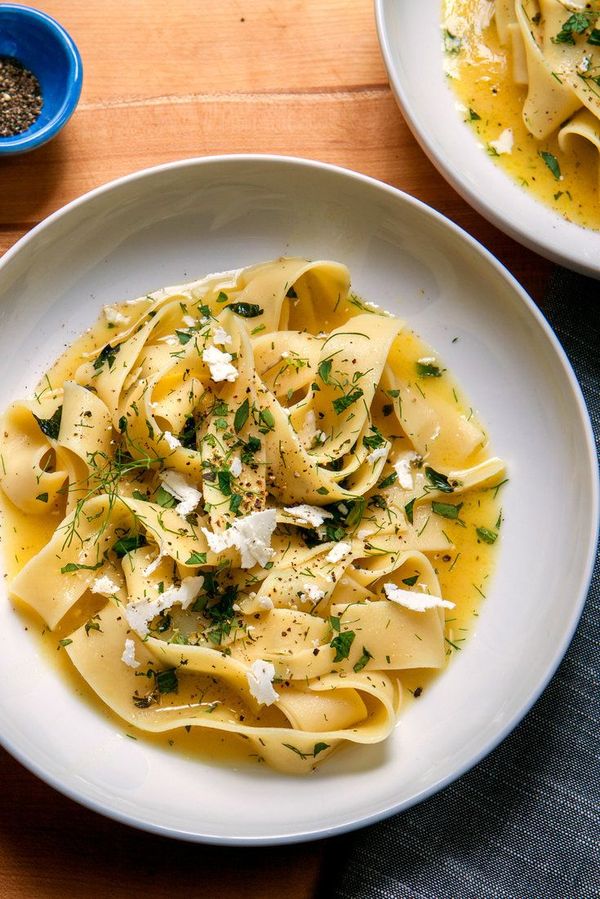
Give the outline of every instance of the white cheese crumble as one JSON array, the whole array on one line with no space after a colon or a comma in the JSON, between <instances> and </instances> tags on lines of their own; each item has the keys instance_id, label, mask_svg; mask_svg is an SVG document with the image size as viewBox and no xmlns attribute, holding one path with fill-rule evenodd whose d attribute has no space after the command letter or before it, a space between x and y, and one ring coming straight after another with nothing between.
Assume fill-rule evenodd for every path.
<instances>
[{"instance_id":1,"label":"white cheese crumble","mask_svg":"<svg viewBox=\"0 0 600 899\"><path fill-rule=\"evenodd\" d=\"M403 456L394 463L394 470L397 476L399 486L403 489L408 490L413 489L414 485L411 467L411 462L415 460L417 457L416 453L410 452Z\"/></svg>"},{"instance_id":2,"label":"white cheese crumble","mask_svg":"<svg viewBox=\"0 0 600 899\"><path fill-rule=\"evenodd\" d=\"M319 507L307 504L303 504L293 507L284 507L284 511L289 515L297 519L299 524L310 525L318 527L323 524L326 519L333 518L332 513Z\"/></svg>"},{"instance_id":3,"label":"white cheese crumble","mask_svg":"<svg viewBox=\"0 0 600 899\"><path fill-rule=\"evenodd\" d=\"M166 491L172 495L178 502L176 509L177 513L183 517L194 511L202 498L202 494L192 485L176 470L167 470L160 474L162 485Z\"/></svg>"},{"instance_id":4,"label":"white cheese crumble","mask_svg":"<svg viewBox=\"0 0 600 899\"><path fill-rule=\"evenodd\" d=\"M233 357L228 353L220 351L216 346L211 346L203 350L202 359L209 367L212 380L216 382L226 381L231 382L235 381L238 376L238 371L231 363Z\"/></svg>"},{"instance_id":5,"label":"white cheese crumble","mask_svg":"<svg viewBox=\"0 0 600 899\"><path fill-rule=\"evenodd\" d=\"M215 330L213 334L213 341L215 345L226 345L232 343L232 338L224 328L219 325Z\"/></svg>"},{"instance_id":6,"label":"white cheese crumble","mask_svg":"<svg viewBox=\"0 0 600 899\"><path fill-rule=\"evenodd\" d=\"M163 611L172 607L175 603L179 603L185 611L196 598L204 580L202 576L183 578L180 587L172 586L154 599L146 598L128 604L124 610L124 615L130 627L138 633L140 637L145 637L148 633L148 624Z\"/></svg>"},{"instance_id":7,"label":"white cheese crumble","mask_svg":"<svg viewBox=\"0 0 600 899\"><path fill-rule=\"evenodd\" d=\"M104 314L106 319L109 324L117 325L122 324L127 324L130 320L130 318L124 315L112 306L108 305L104 307Z\"/></svg>"},{"instance_id":8,"label":"white cheese crumble","mask_svg":"<svg viewBox=\"0 0 600 899\"><path fill-rule=\"evenodd\" d=\"M514 137L512 129L508 128L503 131L497 140L493 141L489 141L489 145L498 155L511 154L514 143Z\"/></svg>"},{"instance_id":9,"label":"white cheese crumble","mask_svg":"<svg viewBox=\"0 0 600 899\"><path fill-rule=\"evenodd\" d=\"M369 463L373 464L381 458L386 457L389 447L387 443L384 446L378 447L368 454L367 459Z\"/></svg>"},{"instance_id":10,"label":"white cheese crumble","mask_svg":"<svg viewBox=\"0 0 600 899\"><path fill-rule=\"evenodd\" d=\"M242 464L240 456L236 456L231 460L230 467L230 471L233 477L238 478L242 471Z\"/></svg>"},{"instance_id":11,"label":"white cheese crumble","mask_svg":"<svg viewBox=\"0 0 600 899\"><path fill-rule=\"evenodd\" d=\"M256 699L258 703L269 706L279 699L279 695L274 689L272 684L275 674L275 669L272 663L259 659L253 662L247 674L247 679L250 693Z\"/></svg>"},{"instance_id":12,"label":"white cheese crumble","mask_svg":"<svg viewBox=\"0 0 600 899\"><path fill-rule=\"evenodd\" d=\"M258 600L258 604L262 609L269 610L273 609L274 605L272 599L268 596L261 596Z\"/></svg>"},{"instance_id":13,"label":"white cheese crumble","mask_svg":"<svg viewBox=\"0 0 600 899\"><path fill-rule=\"evenodd\" d=\"M419 364L426 365L434 364L438 361L437 360L435 356L429 356L425 357L422 357L417 360Z\"/></svg>"},{"instance_id":14,"label":"white cheese crumble","mask_svg":"<svg viewBox=\"0 0 600 899\"><path fill-rule=\"evenodd\" d=\"M352 548L351 544L346 542L339 542L330 550L326 557L326 561L332 563L337 563L343 558L351 552Z\"/></svg>"},{"instance_id":15,"label":"white cheese crumble","mask_svg":"<svg viewBox=\"0 0 600 899\"><path fill-rule=\"evenodd\" d=\"M235 520L231 528L219 533L213 533L203 527L202 530L206 537L211 552L219 553L229 548L235 547L240 552L242 568L250 568L257 564L264 568L274 555L270 545L271 538L276 526L276 509L266 509Z\"/></svg>"},{"instance_id":16,"label":"white cheese crumble","mask_svg":"<svg viewBox=\"0 0 600 899\"><path fill-rule=\"evenodd\" d=\"M170 431L165 431L162 435L170 449L174 450L182 445L178 438L173 435Z\"/></svg>"},{"instance_id":17,"label":"white cheese crumble","mask_svg":"<svg viewBox=\"0 0 600 899\"><path fill-rule=\"evenodd\" d=\"M161 547L159 548L159 552L157 556L143 571L143 576L148 577L155 572L161 563L163 558L166 554Z\"/></svg>"},{"instance_id":18,"label":"white cheese crumble","mask_svg":"<svg viewBox=\"0 0 600 899\"><path fill-rule=\"evenodd\" d=\"M417 612L423 612L433 608L441 607L451 609L455 607L455 604L436 596L425 594L420 594L407 590L402 589L392 583L385 583L384 590L387 599L410 610Z\"/></svg>"},{"instance_id":19,"label":"white cheese crumble","mask_svg":"<svg viewBox=\"0 0 600 899\"><path fill-rule=\"evenodd\" d=\"M188 327L194 327L194 326L196 322L194 318L188 314L187 314L183 316L182 320L184 324Z\"/></svg>"},{"instance_id":20,"label":"white cheese crumble","mask_svg":"<svg viewBox=\"0 0 600 899\"><path fill-rule=\"evenodd\" d=\"M139 667L141 663L135 658L135 642L131 639L125 639L124 650L122 654L121 659L125 664L134 669Z\"/></svg>"},{"instance_id":21,"label":"white cheese crumble","mask_svg":"<svg viewBox=\"0 0 600 899\"><path fill-rule=\"evenodd\" d=\"M102 595L111 596L115 595L120 590L120 585L116 583L107 575L103 575L94 579L90 587L91 592Z\"/></svg>"},{"instance_id":22,"label":"white cheese crumble","mask_svg":"<svg viewBox=\"0 0 600 899\"><path fill-rule=\"evenodd\" d=\"M281 353L281 359L285 359L289 358L290 354L289 351L285 351Z\"/></svg>"},{"instance_id":23,"label":"white cheese crumble","mask_svg":"<svg viewBox=\"0 0 600 899\"><path fill-rule=\"evenodd\" d=\"M317 433L316 422L316 418L314 410L309 410L305 417L303 426L300 435L303 441L310 443L312 443L315 438Z\"/></svg>"},{"instance_id":24,"label":"white cheese crumble","mask_svg":"<svg viewBox=\"0 0 600 899\"><path fill-rule=\"evenodd\" d=\"M304 597L307 598L315 605L322 600L326 596L325 591L319 588L316 584L312 583L306 583L303 585Z\"/></svg>"}]
</instances>

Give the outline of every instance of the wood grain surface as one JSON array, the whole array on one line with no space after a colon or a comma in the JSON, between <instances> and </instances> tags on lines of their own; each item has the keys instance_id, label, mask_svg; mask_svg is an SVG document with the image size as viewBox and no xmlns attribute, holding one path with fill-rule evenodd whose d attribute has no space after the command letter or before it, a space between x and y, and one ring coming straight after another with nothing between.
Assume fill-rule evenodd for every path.
<instances>
[{"instance_id":1,"label":"wood grain surface","mask_svg":"<svg viewBox=\"0 0 600 899\"><path fill-rule=\"evenodd\" d=\"M62 133L48 146L23 156L0 160L0 254L48 214L101 183L141 168L191 156L246 152L269 152L321 159L363 172L405 190L447 215L487 246L539 301L552 266L489 225L448 186L418 147L393 100L378 47L371 0L84 0L30 0L30 5L50 13L68 29L81 51L85 83L77 112ZM181 843L134 831L88 811L51 790L0 749L0 899L45 899L49 897L202 897L206 899L306 898L322 893L318 883L328 843L265 849L226 849Z\"/></svg>"}]
</instances>

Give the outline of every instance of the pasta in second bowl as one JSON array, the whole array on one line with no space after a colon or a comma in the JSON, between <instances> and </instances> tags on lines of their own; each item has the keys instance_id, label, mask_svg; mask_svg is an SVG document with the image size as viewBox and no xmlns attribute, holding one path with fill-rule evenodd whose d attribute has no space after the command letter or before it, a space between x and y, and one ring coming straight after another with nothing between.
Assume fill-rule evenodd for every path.
<instances>
[{"instance_id":1,"label":"pasta in second bowl","mask_svg":"<svg viewBox=\"0 0 600 899\"><path fill-rule=\"evenodd\" d=\"M343 743L377 743L390 735L405 691L420 697L430 672L439 671L464 641L490 569L502 519L496 496L505 479L503 461L489 454L487 436L439 358L401 321L351 293L349 271L339 263L283 258L105 306L97 325L69 348L42 380L31 400L14 403L5 415L2 445L3 534L14 597L34 609L52 631L51 639L98 697L134 731L166 735L168 747L185 748L190 730L210 731L239 744L240 756L289 773L306 773Z\"/></svg>"}]
</instances>

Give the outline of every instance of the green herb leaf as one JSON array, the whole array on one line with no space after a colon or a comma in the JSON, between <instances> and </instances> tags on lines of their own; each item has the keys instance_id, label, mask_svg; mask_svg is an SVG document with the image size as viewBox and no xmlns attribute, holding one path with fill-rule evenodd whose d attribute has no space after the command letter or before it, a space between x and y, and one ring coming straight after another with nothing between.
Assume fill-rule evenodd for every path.
<instances>
[{"instance_id":1,"label":"green herb leaf","mask_svg":"<svg viewBox=\"0 0 600 899\"><path fill-rule=\"evenodd\" d=\"M88 620L84 626L86 634L86 636L89 636L90 631L96 631L102 633L99 616L95 616Z\"/></svg>"},{"instance_id":2,"label":"green herb leaf","mask_svg":"<svg viewBox=\"0 0 600 899\"><path fill-rule=\"evenodd\" d=\"M331 747L330 745L323 742L319 742L314 745L313 752L313 757L317 758L316 757L319 753Z\"/></svg>"},{"instance_id":3,"label":"green herb leaf","mask_svg":"<svg viewBox=\"0 0 600 899\"><path fill-rule=\"evenodd\" d=\"M178 680L176 670L174 668L156 672L155 677L158 690L160 694L176 693L178 690Z\"/></svg>"},{"instance_id":4,"label":"green herb leaf","mask_svg":"<svg viewBox=\"0 0 600 899\"><path fill-rule=\"evenodd\" d=\"M418 575L415 575L404 579L402 579L402 583L410 587L415 585L418 579Z\"/></svg>"},{"instance_id":5,"label":"green herb leaf","mask_svg":"<svg viewBox=\"0 0 600 899\"><path fill-rule=\"evenodd\" d=\"M437 378L442 376L442 372L438 365L431 363L416 362L415 364L416 372L419 377L435 377Z\"/></svg>"},{"instance_id":6,"label":"green herb leaf","mask_svg":"<svg viewBox=\"0 0 600 899\"><path fill-rule=\"evenodd\" d=\"M275 420L272 413L269 409L262 409L259 414L259 421L263 426L258 428L263 434L269 431L274 430L275 426Z\"/></svg>"},{"instance_id":7,"label":"green herb leaf","mask_svg":"<svg viewBox=\"0 0 600 899\"><path fill-rule=\"evenodd\" d=\"M470 121L477 121L481 120L481 116L474 110L470 107L468 111Z\"/></svg>"},{"instance_id":8,"label":"green herb leaf","mask_svg":"<svg viewBox=\"0 0 600 899\"><path fill-rule=\"evenodd\" d=\"M192 338L192 333L188 331L176 330L175 332L180 344L184 345L188 343Z\"/></svg>"},{"instance_id":9,"label":"green herb leaf","mask_svg":"<svg viewBox=\"0 0 600 899\"><path fill-rule=\"evenodd\" d=\"M484 542L490 544L494 544L498 536L497 532L487 528L483 527L477 527L476 530L477 536Z\"/></svg>"},{"instance_id":10,"label":"green herb leaf","mask_svg":"<svg viewBox=\"0 0 600 899\"><path fill-rule=\"evenodd\" d=\"M225 308L231 309L237 315L247 318L253 318L263 314L264 310L259 305L243 302L229 303Z\"/></svg>"},{"instance_id":11,"label":"green herb leaf","mask_svg":"<svg viewBox=\"0 0 600 899\"><path fill-rule=\"evenodd\" d=\"M163 487L159 485L154 497L155 502L164 508L174 508L177 504L176 498Z\"/></svg>"},{"instance_id":12,"label":"green herb leaf","mask_svg":"<svg viewBox=\"0 0 600 899\"><path fill-rule=\"evenodd\" d=\"M588 36L587 43L593 46L600 46L600 29L594 28Z\"/></svg>"},{"instance_id":13,"label":"green herb leaf","mask_svg":"<svg viewBox=\"0 0 600 899\"><path fill-rule=\"evenodd\" d=\"M73 640L69 638L65 638L60 640L59 639L57 649L63 647L63 648L71 644L72 644Z\"/></svg>"},{"instance_id":14,"label":"green herb leaf","mask_svg":"<svg viewBox=\"0 0 600 899\"><path fill-rule=\"evenodd\" d=\"M183 447L196 450L196 426L194 418L191 416L186 419L182 432L178 436L178 438Z\"/></svg>"},{"instance_id":15,"label":"green herb leaf","mask_svg":"<svg viewBox=\"0 0 600 899\"><path fill-rule=\"evenodd\" d=\"M94 571L99 569L104 564L104 560L100 560L97 564L93 565L89 565L74 563L68 563L60 569L61 574L72 573L79 570L87 570Z\"/></svg>"},{"instance_id":16,"label":"green herb leaf","mask_svg":"<svg viewBox=\"0 0 600 899\"><path fill-rule=\"evenodd\" d=\"M185 563L187 565L201 565L206 564L207 558L207 554L194 551Z\"/></svg>"},{"instance_id":17,"label":"green herb leaf","mask_svg":"<svg viewBox=\"0 0 600 899\"><path fill-rule=\"evenodd\" d=\"M348 528L354 529L360 524L366 507L366 501L365 497L360 497L353 501L352 507L346 517L346 524Z\"/></svg>"},{"instance_id":18,"label":"green herb leaf","mask_svg":"<svg viewBox=\"0 0 600 899\"><path fill-rule=\"evenodd\" d=\"M457 504L458 505L435 502L432 502L432 511L436 514L447 519L453 520L457 520L459 516L460 510L462 507L463 503Z\"/></svg>"},{"instance_id":19,"label":"green herb leaf","mask_svg":"<svg viewBox=\"0 0 600 899\"><path fill-rule=\"evenodd\" d=\"M539 151L539 156L540 156L555 178L556 180L560 180L561 176L561 172L559 163L556 157L552 154L548 152L544 151Z\"/></svg>"},{"instance_id":20,"label":"green herb leaf","mask_svg":"<svg viewBox=\"0 0 600 899\"><path fill-rule=\"evenodd\" d=\"M217 474L218 486L221 493L225 496L230 496L232 491L231 490L231 484L232 476L230 470L220 470Z\"/></svg>"},{"instance_id":21,"label":"green herb leaf","mask_svg":"<svg viewBox=\"0 0 600 899\"><path fill-rule=\"evenodd\" d=\"M334 658L334 662L338 662L348 658L351 647L356 635L353 631L347 631L338 634L331 642L330 646L337 652Z\"/></svg>"},{"instance_id":22,"label":"green herb leaf","mask_svg":"<svg viewBox=\"0 0 600 899\"><path fill-rule=\"evenodd\" d=\"M370 449L377 449L385 444L385 439L376 426L371 426L370 429L373 433L368 435L363 438L363 442L366 447Z\"/></svg>"},{"instance_id":23,"label":"green herb leaf","mask_svg":"<svg viewBox=\"0 0 600 899\"><path fill-rule=\"evenodd\" d=\"M448 478L443 474L428 466L425 466L425 473L427 478L433 487L441 492L450 493L454 491L454 487L449 482Z\"/></svg>"},{"instance_id":24,"label":"green herb leaf","mask_svg":"<svg viewBox=\"0 0 600 899\"><path fill-rule=\"evenodd\" d=\"M229 507L231 512L237 513L242 503L243 498L241 494L233 493L231 496Z\"/></svg>"},{"instance_id":25,"label":"green herb leaf","mask_svg":"<svg viewBox=\"0 0 600 899\"><path fill-rule=\"evenodd\" d=\"M394 471L386 477L377 485L379 489L384 489L394 484L397 480L397 475Z\"/></svg>"},{"instance_id":26,"label":"green herb leaf","mask_svg":"<svg viewBox=\"0 0 600 899\"><path fill-rule=\"evenodd\" d=\"M362 654L353 667L354 672L357 673L361 671L365 667L369 660L373 658L372 654L368 650L367 648L363 646Z\"/></svg>"},{"instance_id":27,"label":"green herb leaf","mask_svg":"<svg viewBox=\"0 0 600 899\"><path fill-rule=\"evenodd\" d=\"M46 503L47 503L49 498L49 493L48 495L47 491L36 496L36 500Z\"/></svg>"},{"instance_id":28,"label":"green herb leaf","mask_svg":"<svg viewBox=\"0 0 600 899\"><path fill-rule=\"evenodd\" d=\"M33 414L42 432L47 436L53 439L58 439L60 428L62 413L62 405L60 405L49 419L43 419Z\"/></svg>"},{"instance_id":29,"label":"green herb leaf","mask_svg":"<svg viewBox=\"0 0 600 899\"><path fill-rule=\"evenodd\" d=\"M217 297L217 303L223 304L221 303L227 302L228 298L228 296L224 291L220 291Z\"/></svg>"},{"instance_id":30,"label":"green herb leaf","mask_svg":"<svg viewBox=\"0 0 600 899\"><path fill-rule=\"evenodd\" d=\"M334 632L340 633L340 624L341 620L340 617L334 616L329 616L329 622L331 627Z\"/></svg>"},{"instance_id":31,"label":"green herb leaf","mask_svg":"<svg viewBox=\"0 0 600 899\"><path fill-rule=\"evenodd\" d=\"M238 408L235 413L234 418L234 429L236 433L240 432L245 424L249 416L249 400L247 397Z\"/></svg>"},{"instance_id":32,"label":"green herb leaf","mask_svg":"<svg viewBox=\"0 0 600 899\"><path fill-rule=\"evenodd\" d=\"M413 524L414 509L415 497L410 502L405 505L404 510L405 508L406 517L410 524Z\"/></svg>"},{"instance_id":33,"label":"green herb leaf","mask_svg":"<svg viewBox=\"0 0 600 899\"><path fill-rule=\"evenodd\" d=\"M355 388L347 394L341 397L334 399L332 404L334 409L337 414L340 414L348 408L359 399L363 396L363 390L360 388Z\"/></svg>"},{"instance_id":34,"label":"green herb leaf","mask_svg":"<svg viewBox=\"0 0 600 899\"><path fill-rule=\"evenodd\" d=\"M319 363L318 369L318 373L321 379L324 383L329 384L329 380L331 372L332 366L332 361L330 358Z\"/></svg>"},{"instance_id":35,"label":"green herb leaf","mask_svg":"<svg viewBox=\"0 0 600 899\"><path fill-rule=\"evenodd\" d=\"M143 535L139 534L137 535L126 535L120 538L113 544L112 548L118 558L122 558L128 553L147 545L147 540Z\"/></svg>"},{"instance_id":36,"label":"green herb leaf","mask_svg":"<svg viewBox=\"0 0 600 899\"><path fill-rule=\"evenodd\" d=\"M110 371L112 369L116 356L120 350L120 345L113 347L108 344L102 350L94 362L92 367L96 370L99 371L106 362Z\"/></svg>"},{"instance_id":37,"label":"green herb leaf","mask_svg":"<svg viewBox=\"0 0 600 899\"><path fill-rule=\"evenodd\" d=\"M329 493L328 489L324 487L320 487L315 491L319 494L324 495L328 495Z\"/></svg>"}]
</instances>

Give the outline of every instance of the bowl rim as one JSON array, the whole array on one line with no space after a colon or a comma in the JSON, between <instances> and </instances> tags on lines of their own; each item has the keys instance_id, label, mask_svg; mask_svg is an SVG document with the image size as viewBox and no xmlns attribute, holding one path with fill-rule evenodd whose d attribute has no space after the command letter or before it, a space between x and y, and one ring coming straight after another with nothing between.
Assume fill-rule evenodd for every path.
<instances>
[{"instance_id":1,"label":"bowl rim","mask_svg":"<svg viewBox=\"0 0 600 899\"><path fill-rule=\"evenodd\" d=\"M298 167L352 180L409 205L448 228L464 241L509 283L551 346L571 389L584 436L589 466L591 491L589 539L585 563L580 569L573 594L575 599L561 639L555 649L545 673L533 686L527 699L498 733L453 772L441 778L406 801L398 802L349 822L278 836L256 837L226 837L201 834L148 821L138 816L107 807L95 798L83 795L77 788L65 784L28 757L26 750L14 745L0 732L0 745L37 777L67 797L104 816L144 831L185 841L216 845L247 846L283 845L315 840L347 833L378 822L408 809L447 787L489 755L518 725L536 702L555 673L570 644L582 613L592 578L600 528L600 476L596 464L595 440L587 407L575 373L561 344L536 304L505 266L485 247L458 225L436 210L407 193L372 177L334 164L299 157L271 154L226 154L201 157L192 157L134 171L88 191L54 212L21 238L0 259L0 272L45 229L93 199L118 190L125 185L157 177L168 171L207 166L234 166L242 163L264 166Z\"/></svg>"},{"instance_id":2,"label":"bowl rim","mask_svg":"<svg viewBox=\"0 0 600 899\"><path fill-rule=\"evenodd\" d=\"M49 121L39 129L35 129L35 122L27 131L12 137L0 137L0 155L10 155L32 150L48 142L63 128L74 112L80 97L83 79L83 68L80 53L72 37L58 21L43 11L19 4L3 3L0 7L0 23L3 16L10 13L35 22L40 28L53 33L64 48L68 67L68 87L63 101Z\"/></svg>"},{"instance_id":3,"label":"bowl rim","mask_svg":"<svg viewBox=\"0 0 600 899\"><path fill-rule=\"evenodd\" d=\"M588 253L561 249L561 241L555 235L547 236L545 229L534 231L514 218L510 204L504 208L488 199L485 191L479 192L479 181L476 189L463 177L459 166L453 166L452 160L436 150L435 137L430 127L424 124L418 110L400 76L387 26L389 11L394 8L389 0L374 0L374 12L378 42L392 92L399 108L414 137L427 157L443 177L465 201L488 221L515 241L549 260L594 279L600 279L600 267L592 254L591 240L586 245ZM530 198L532 203L556 217L554 228L568 226L578 229L584 234L598 236L598 231L568 222L541 200ZM506 174L508 190L518 187L513 178ZM441 18L441 3L437 3L439 7ZM461 122L457 115L457 126ZM443 61L440 53L440 67ZM475 139L470 135L473 144Z\"/></svg>"}]
</instances>

